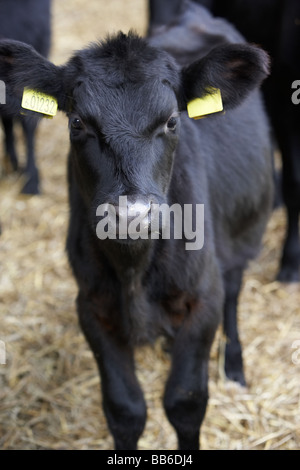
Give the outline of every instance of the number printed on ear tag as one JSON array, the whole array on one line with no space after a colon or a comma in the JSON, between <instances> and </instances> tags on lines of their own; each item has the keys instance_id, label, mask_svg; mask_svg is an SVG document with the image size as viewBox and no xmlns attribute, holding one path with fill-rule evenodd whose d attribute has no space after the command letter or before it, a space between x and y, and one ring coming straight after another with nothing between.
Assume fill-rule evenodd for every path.
<instances>
[{"instance_id":1,"label":"number printed on ear tag","mask_svg":"<svg viewBox=\"0 0 300 470\"><path fill-rule=\"evenodd\" d=\"M42 93L36 90L25 87L24 89L21 106L26 109L45 115L50 116L55 116L57 112L58 106L57 100L52 96Z\"/></svg>"}]
</instances>

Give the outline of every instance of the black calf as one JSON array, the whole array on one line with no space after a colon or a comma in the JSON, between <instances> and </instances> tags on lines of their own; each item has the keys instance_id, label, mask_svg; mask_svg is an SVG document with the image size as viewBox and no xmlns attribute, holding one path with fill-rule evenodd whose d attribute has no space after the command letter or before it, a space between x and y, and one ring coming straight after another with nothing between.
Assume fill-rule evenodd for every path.
<instances>
[{"instance_id":1,"label":"black calf","mask_svg":"<svg viewBox=\"0 0 300 470\"><path fill-rule=\"evenodd\" d=\"M75 54L66 65L57 67L39 55L30 46L12 41L0 41L0 76L5 75L11 93L19 97L25 85L55 96L60 109L68 114L71 146L68 162L70 217L67 245L69 258L79 289L77 304L80 324L96 359L101 377L103 407L117 449L134 449L144 428L146 413L144 398L135 374L134 348L163 334L169 338L171 346L171 369L164 396L164 404L168 418L176 430L180 449L198 449L201 424L205 414L208 397L208 364L211 345L222 315L224 304L224 288L257 252L272 203L271 147L268 138L268 125L257 88L268 72L268 58L261 49L243 44L231 44L211 49L197 50L196 59L183 68L163 49L164 41L155 47L139 37L121 33ZM195 122L186 116L187 102L197 97L209 97L213 87L221 89L225 113ZM231 311L231 304L236 302L237 293L233 287L230 299L226 292L226 309ZM164 217L171 207L174 213L170 220L170 232L165 232ZM199 205L204 205L204 225L198 223ZM157 207L164 208L159 218L151 218ZM204 245L194 245L204 231ZM242 381L243 373L240 366L237 379ZM195 230L192 238L187 226Z\"/></svg>"}]
</instances>

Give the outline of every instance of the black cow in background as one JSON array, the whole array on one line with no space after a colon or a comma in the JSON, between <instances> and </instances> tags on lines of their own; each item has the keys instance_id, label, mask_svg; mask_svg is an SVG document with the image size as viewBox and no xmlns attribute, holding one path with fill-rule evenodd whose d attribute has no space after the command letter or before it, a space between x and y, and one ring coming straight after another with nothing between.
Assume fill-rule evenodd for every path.
<instances>
[{"instance_id":1,"label":"black cow in background","mask_svg":"<svg viewBox=\"0 0 300 470\"><path fill-rule=\"evenodd\" d=\"M188 4L183 0L148 0L149 18L149 26L148 31L150 35L153 34L154 29L160 26L167 25L171 24L174 19L185 10L188 9ZM195 0L195 2L207 8L212 9L214 0Z\"/></svg>"},{"instance_id":2,"label":"black cow in background","mask_svg":"<svg viewBox=\"0 0 300 470\"><path fill-rule=\"evenodd\" d=\"M0 0L0 38L8 38L18 40L34 46L37 51L45 57L49 54L51 38L51 0ZM26 143L26 165L24 171L25 183L21 193L30 194L39 194L39 174L35 159L35 134L39 118L27 111L27 116L15 116L13 110L9 105L11 98L6 100L8 104L0 105L0 117L2 121L5 137L5 155L13 170L17 171L19 168L18 158L15 147L14 130L14 121L19 120L22 126Z\"/></svg>"},{"instance_id":3,"label":"black cow in background","mask_svg":"<svg viewBox=\"0 0 300 470\"><path fill-rule=\"evenodd\" d=\"M197 3L209 8L214 15L224 17L234 24L249 42L261 45L270 54L272 63L271 74L263 85L265 101L282 158L282 193L287 212L287 232L282 255L280 268L277 279L284 282L300 281L300 250L299 227L300 201L300 106L293 103L291 98L293 91L292 86L293 82L300 79L300 0L193 0ZM149 31L153 30L161 25L171 23L179 12L187 6L185 0L149 0Z\"/></svg>"}]
</instances>

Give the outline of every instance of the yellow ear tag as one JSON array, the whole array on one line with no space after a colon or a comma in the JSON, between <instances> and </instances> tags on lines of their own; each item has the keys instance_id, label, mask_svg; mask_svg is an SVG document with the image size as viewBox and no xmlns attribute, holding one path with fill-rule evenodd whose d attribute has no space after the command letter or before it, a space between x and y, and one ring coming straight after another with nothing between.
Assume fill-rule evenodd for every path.
<instances>
[{"instance_id":1,"label":"yellow ear tag","mask_svg":"<svg viewBox=\"0 0 300 470\"><path fill-rule=\"evenodd\" d=\"M214 88L210 88L208 94L201 98L196 98L190 101L187 105L187 109L189 117L195 119L199 119L207 115L218 112L223 111L223 106L221 94L220 89Z\"/></svg>"},{"instance_id":2,"label":"yellow ear tag","mask_svg":"<svg viewBox=\"0 0 300 470\"><path fill-rule=\"evenodd\" d=\"M57 101L54 97L29 88L25 86L23 93L22 101L21 106L26 109L42 114L47 116L45 117L52 117L56 115L58 107Z\"/></svg>"}]
</instances>

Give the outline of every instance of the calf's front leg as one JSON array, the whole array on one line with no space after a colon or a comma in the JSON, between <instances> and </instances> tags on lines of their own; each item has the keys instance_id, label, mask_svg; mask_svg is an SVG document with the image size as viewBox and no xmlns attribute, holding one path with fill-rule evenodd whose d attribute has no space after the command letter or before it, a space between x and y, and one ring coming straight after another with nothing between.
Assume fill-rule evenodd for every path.
<instances>
[{"instance_id":1,"label":"calf's front leg","mask_svg":"<svg viewBox=\"0 0 300 470\"><path fill-rule=\"evenodd\" d=\"M102 321L101 312L96 311L92 302L79 295L77 304L80 322L81 327L92 350L100 372L103 403L103 408L105 413L109 428L113 436L116 450L136 450L138 440L144 429L146 418L146 407L143 395L135 374L135 370L133 352L132 348L120 337L111 324Z\"/></svg>"},{"instance_id":2,"label":"calf's front leg","mask_svg":"<svg viewBox=\"0 0 300 470\"><path fill-rule=\"evenodd\" d=\"M199 318L197 314L191 314L183 323L174 341L172 353L172 364L171 371L166 386L164 401L165 410L169 420L176 430L178 441L178 446L180 450L195 450L199 449L200 428L205 415L208 399L208 366L210 350L218 323L219 315L207 314L203 311L203 319ZM221 310L221 303L218 309Z\"/></svg>"}]
</instances>

